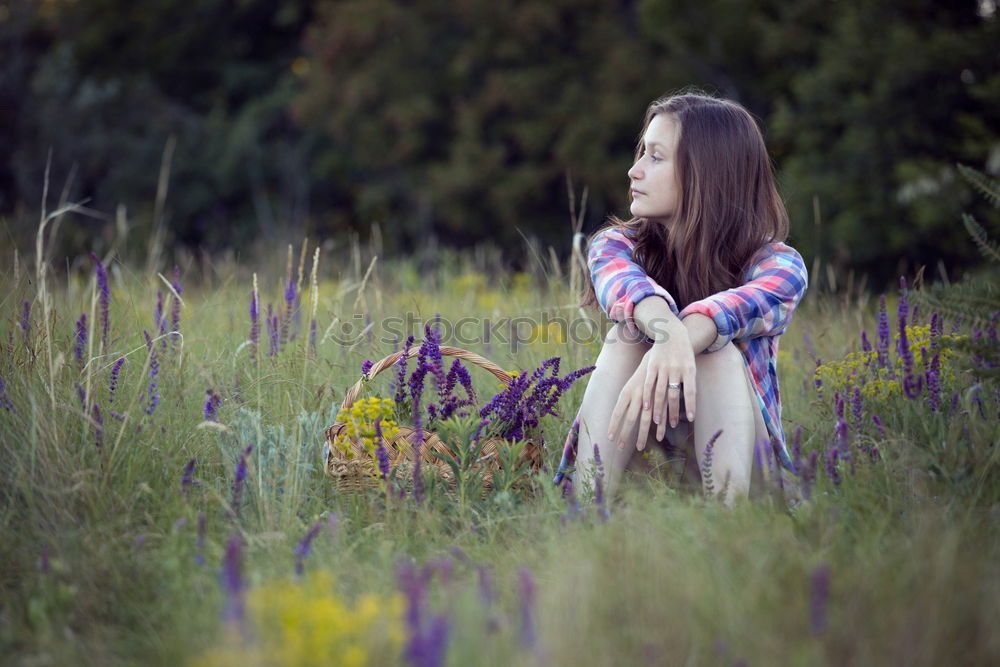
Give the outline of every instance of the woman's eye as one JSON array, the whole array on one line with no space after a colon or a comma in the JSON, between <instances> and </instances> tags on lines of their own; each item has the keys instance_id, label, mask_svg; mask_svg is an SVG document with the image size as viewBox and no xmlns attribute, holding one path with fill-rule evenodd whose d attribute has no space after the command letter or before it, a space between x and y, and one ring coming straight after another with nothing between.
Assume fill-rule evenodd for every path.
<instances>
[{"instance_id":1,"label":"woman's eye","mask_svg":"<svg viewBox=\"0 0 1000 667\"><path fill-rule=\"evenodd\" d=\"M662 159L659 157L655 154L650 154L650 156L653 162L658 162Z\"/></svg>"}]
</instances>

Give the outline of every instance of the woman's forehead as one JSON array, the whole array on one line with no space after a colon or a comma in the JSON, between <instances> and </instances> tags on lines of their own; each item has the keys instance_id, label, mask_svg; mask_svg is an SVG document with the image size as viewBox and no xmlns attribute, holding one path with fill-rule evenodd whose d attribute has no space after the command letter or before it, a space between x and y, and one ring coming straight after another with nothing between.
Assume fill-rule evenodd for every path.
<instances>
[{"instance_id":1,"label":"woman's forehead","mask_svg":"<svg viewBox=\"0 0 1000 667\"><path fill-rule=\"evenodd\" d=\"M676 144L678 124L676 120L669 114L661 113L654 116L647 127L643 138L644 142L647 146L651 144L656 143L669 147Z\"/></svg>"}]
</instances>

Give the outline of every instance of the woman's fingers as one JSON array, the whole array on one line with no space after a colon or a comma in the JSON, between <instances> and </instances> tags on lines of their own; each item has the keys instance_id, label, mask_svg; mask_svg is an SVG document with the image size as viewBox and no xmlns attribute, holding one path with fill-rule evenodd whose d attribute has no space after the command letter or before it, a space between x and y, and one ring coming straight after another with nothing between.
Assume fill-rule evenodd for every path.
<instances>
[{"instance_id":1,"label":"woman's fingers","mask_svg":"<svg viewBox=\"0 0 1000 667\"><path fill-rule=\"evenodd\" d=\"M667 382L664 376L659 378L656 383L654 400L653 401L653 420L657 425L657 430L656 437L657 441L662 441L665 434L666 423L667 421L664 413L667 390Z\"/></svg>"},{"instance_id":2,"label":"woman's fingers","mask_svg":"<svg viewBox=\"0 0 1000 667\"><path fill-rule=\"evenodd\" d=\"M691 368L683 384L683 392L688 421L693 422L695 418L696 395L697 391L695 370Z\"/></svg>"},{"instance_id":3,"label":"woman's fingers","mask_svg":"<svg viewBox=\"0 0 1000 667\"><path fill-rule=\"evenodd\" d=\"M676 427L679 420L679 400L681 395L680 378L672 379L668 382L667 401L667 409L671 427Z\"/></svg>"}]
</instances>

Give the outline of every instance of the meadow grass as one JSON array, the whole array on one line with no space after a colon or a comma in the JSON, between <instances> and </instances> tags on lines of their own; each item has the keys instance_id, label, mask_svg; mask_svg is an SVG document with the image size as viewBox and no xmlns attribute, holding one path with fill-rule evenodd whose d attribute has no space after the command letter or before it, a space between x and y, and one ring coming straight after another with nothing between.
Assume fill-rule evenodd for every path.
<instances>
[{"instance_id":1,"label":"meadow grass","mask_svg":"<svg viewBox=\"0 0 1000 667\"><path fill-rule=\"evenodd\" d=\"M290 252L267 267L183 265L179 277L149 275L109 262L108 342L101 342L101 286L89 261L39 284L37 273L5 276L2 288L0 447L0 655L11 664L720 664L996 664L1000 643L991 629L1000 615L997 393L970 376L957 358L947 363L941 409L896 390L864 398L856 425L850 407L851 370L837 376L836 363L860 349L860 331L876 338L878 301L866 295L836 296L813 285L783 338L780 368L786 434L800 426L801 461L817 451L818 463L807 501L792 505L771 493L728 510L715 499L682 489L675 480L631 475L605 522L587 497L576 512L550 480L587 378L560 399L558 415L542 418L546 468L527 490L497 492L462 502L430 477L424 502L380 492L342 492L323 474L320 455L324 434L365 360L378 360L403 344L381 330L390 317L414 316L402 333L422 334L422 323L473 318L468 333L493 323L491 341L443 341L481 353L508 370L527 370L560 355L563 373L594 363L602 339L572 340L541 316L601 322L600 314L580 312L567 287L574 269L539 262L531 274L502 273L486 253L440 253L432 264L418 257L385 263L356 247L342 257L321 257L313 280L310 252ZM504 341L503 318L532 318L517 326L547 340ZM481 405L500 388L491 374L471 369ZM272 356L266 319L269 304L287 335ZM365 395L392 396L389 370L365 385ZM251 343L250 301L256 279L260 338ZM78 361L76 323L85 312L88 334ZM817 363L827 365L834 384L815 389ZM850 425L846 444L831 461L840 421ZM112 369L123 356L115 391L110 389ZM207 417L205 403L213 393L222 399ZM897 298L890 294L887 310L894 327ZM849 402L838 415L837 389ZM236 483L243 455L247 478ZM287 299L288 276L299 290Z\"/></svg>"}]
</instances>

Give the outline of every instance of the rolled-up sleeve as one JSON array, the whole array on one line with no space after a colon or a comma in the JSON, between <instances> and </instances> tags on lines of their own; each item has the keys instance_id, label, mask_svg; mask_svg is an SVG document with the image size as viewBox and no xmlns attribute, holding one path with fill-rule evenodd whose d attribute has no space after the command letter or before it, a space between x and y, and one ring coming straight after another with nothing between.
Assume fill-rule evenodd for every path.
<instances>
[{"instance_id":1,"label":"rolled-up sleeve","mask_svg":"<svg viewBox=\"0 0 1000 667\"><path fill-rule=\"evenodd\" d=\"M783 243L769 243L749 272L748 281L742 286L717 293L688 305L680 313L681 319L693 313L699 313L712 318L719 334L706 351L711 352L722 348L729 342L764 336L775 336L781 334L787 327L794 311L806 290L808 279L804 263L799 253Z\"/></svg>"},{"instance_id":2,"label":"rolled-up sleeve","mask_svg":"<svg viewBox=\"0 0 1000 667\"><path fill-rule=\"evenodd\" d=\"M646 274L645 270L633 259L634 240L618 228L609 228L596 235L590 245L588 253L588 265L598 302L609 318L615 322L624 322L630 333L641 334L633 318L633 312L637 303L649 296L660 296L665 299L673 312L677 315L678 309L674 299L667 290Z\"/></svg>"}]
</instances>

